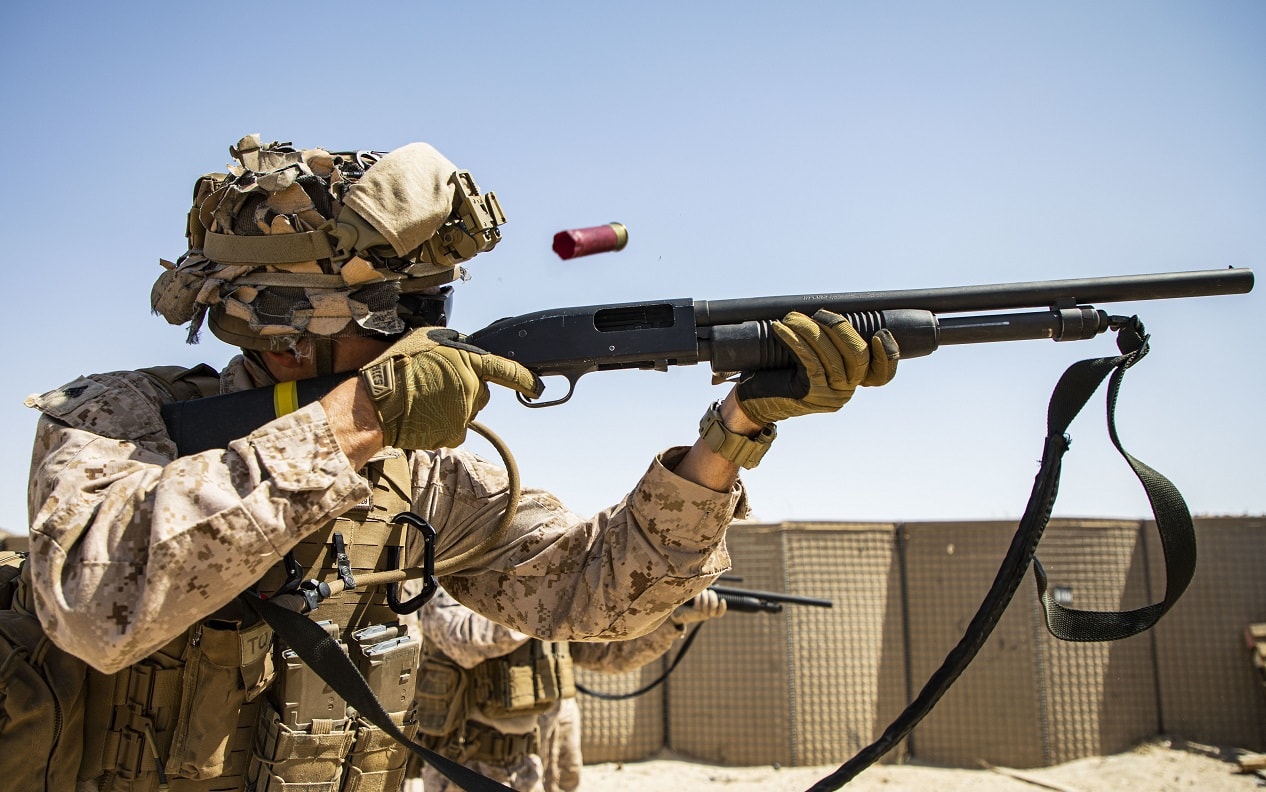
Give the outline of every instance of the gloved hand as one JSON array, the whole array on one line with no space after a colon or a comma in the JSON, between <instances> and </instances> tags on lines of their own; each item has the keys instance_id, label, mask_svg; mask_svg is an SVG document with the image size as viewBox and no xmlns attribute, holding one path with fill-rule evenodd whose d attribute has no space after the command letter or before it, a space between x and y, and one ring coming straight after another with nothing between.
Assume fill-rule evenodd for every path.
<instances>
[{"instance_id":1,"label":"gloved hand","mask_svg":"<svg viewBox=\"0 0 1266 792\"><path fill-rule=\"evenodd\" d=\"M420 328L409 333L380 356L360 370L361 377L375 406L387 445L412 450L459 446L465 439L468 426L490 399L489 382L511 388L529 397L539 396L544 386L538 377L520 364L465 343L463 336L448 328Z\"/></svg>"},{"instance_id":2,"label":"gloved hand","mask_svg":"<svg viewBox=\"0 0 1266 792\"><path fill-rule=\"evenodd\" d=\"M818 310L811 318L795 311L771 325L780 339L790 347L800 364L795 370L759 371L741 381L736 392L740 408L755 422L768 425L788 417L836 411L850 399L858 386L882 386L895 376L900 348L889 330L881 330L868 344L843 316L827 310Z\"/></svg>"},{"instance_id":3,"label":"gloved hand","mask_svg":"<svg viewBox=\"0 0 1266 792\"><path fill-rule=\"evenodd\" d=\"M721 616L726 612L727 602L711 589L706 589L694 597L690 602L678 607L670 617L673 623L679 626L683 626L704 621Z\"/></svg>"}]
</instances>

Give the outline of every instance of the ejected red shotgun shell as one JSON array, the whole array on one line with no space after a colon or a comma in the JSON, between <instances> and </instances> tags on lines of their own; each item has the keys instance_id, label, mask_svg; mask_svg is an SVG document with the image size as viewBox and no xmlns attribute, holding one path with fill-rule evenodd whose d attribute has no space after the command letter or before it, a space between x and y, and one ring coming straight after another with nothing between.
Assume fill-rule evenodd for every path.
<instances>
[{"instance_id":1,"label":"ejected red shotgun shell","mask_svg":"<svg viewBox=\"0 0 1266 792\"><path fill-rule=\"evenodd\" d=\"M621 250L627 245L628 235L626 227L617 221L605 225L560 231L553 238L553 250L560 258L565 259L604 252Z\"/></svg>"}]
</instances>

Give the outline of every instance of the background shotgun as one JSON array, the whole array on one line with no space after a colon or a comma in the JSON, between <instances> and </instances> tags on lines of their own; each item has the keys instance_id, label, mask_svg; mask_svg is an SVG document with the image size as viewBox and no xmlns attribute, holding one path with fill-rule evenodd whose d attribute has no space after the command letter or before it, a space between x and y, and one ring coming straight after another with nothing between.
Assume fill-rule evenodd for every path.
<instances>
[{"instance_id":1,"label":"background shotgun","mask_svg":"<svg viewBox=\"0 0 1266 792\"><path fill-rule=\"evenodd\" d=\"M744 589L715 584L708 587L726 602L726 613L782 613L784 604L803 605L822 608L833 608L833 601L774 592ZM698 623L689 633L677 654L663 673L650 682L630 692L620 693L603 692L587 687L577 680L575 684L577 691L602 700L626 700L645 694L665 681L685 656L703 625ZM722 576L719 580L726 581L742 580L731 576ZM694 607L693 600L688 600L682 607Z\"/></svg>"},{"instance_id":2,"label":"background shotgun","mask_svg":"<svg viewBox=\"0 0 1266 792\"><path fill-rule=\"evenodd\" d=\"M825 608L832 608L834 603L830 600L778 593L774 592L736 588L715 584L708 587L727 603L727 611L744 612L766 612L777 613L783 611L783 604L794 604ZM693 605L693 601L688 601L687 605Z\"/></svg>"},{"instance_id":3,"label":"background shotgun","mask_svg":"<svg viewBox=\"0 0 1266 792\"><path fill-rule=\"evenodd\" d=\"M809 314L824 308L843 314L866 338L883 328L889 329L899 341L902 360L928 355L942 345L1049 338L1059 341L1087 339L1119 326L1129 317L1110 315L1090 304L1248 293L1255 281L1251 268L1229 269L890 291L832 293L719 300L682 299L550 309L499 320L467 337L470 343L523 364L542 377L562 376L570 383L566 395L549 401L520 401L535 408L567 402L581 376L598 370L655 369L709 362L714 372L724 373L793 367L794 358L769 327L791 310ZM223 447L276 417L272 388L166 404L162 415L182 455ZM319 398L347 375L299 382L296 397L301 405Z\"/></svg>"}]
</instances>

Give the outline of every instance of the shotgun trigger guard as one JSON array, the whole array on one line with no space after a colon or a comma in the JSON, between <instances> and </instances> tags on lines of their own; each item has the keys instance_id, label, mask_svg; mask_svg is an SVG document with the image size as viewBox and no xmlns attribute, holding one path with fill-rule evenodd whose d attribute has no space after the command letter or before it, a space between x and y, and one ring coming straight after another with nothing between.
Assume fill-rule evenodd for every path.
<instances>
[{"instance_id":1,"label":"shotgun trigger guard","mask_svg":"<svg viewBox=\"0 0 1266 792\"><path fill-rule=\"evenodd\" d=\"M558 399L547 401L538 401L530 400L521 393L516 391L516 396L519 402L525 406L531 408L541 408L559 405L569 401L574 393L576 384L583 373L561 375L568 381L568 391L564 396Z\"/></svg>"}]
</instances>

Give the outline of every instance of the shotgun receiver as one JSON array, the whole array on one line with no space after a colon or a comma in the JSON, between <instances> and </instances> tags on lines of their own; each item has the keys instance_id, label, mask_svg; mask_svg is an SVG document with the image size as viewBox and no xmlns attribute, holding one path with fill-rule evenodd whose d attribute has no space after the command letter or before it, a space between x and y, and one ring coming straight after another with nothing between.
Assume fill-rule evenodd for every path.
<instances>
[{"instance_id":1,"label":"shotgun receiver","mask_svg":"<svg viewBox=\"0 0 1266 792\"><path fill-rule=\"evenodd\" d=\"M520 402L535 408L568 402L580 377L591 372L618 369L656 369L709 361L714 372L727 373L796 366L794 356L771 331L770 324L793 310L808 314L822 308L843 314L865 338L887 327L899 342L902 360L928 355L942 345L1048 338L1058 341L1089 339L1128 320L1095 308L1090 303L1185 298L1250 292L1255 281L1251 268L1230 269L890 291L811 294L707 301L684 299L552 309L502 319L468 336L471 344L521 363L541 376L562 376L570 383L567 394L551 401L530 401L519 395ZM1043 308L1037 311L951 316L945 314Z\"/></svg>"}]
</instances>

